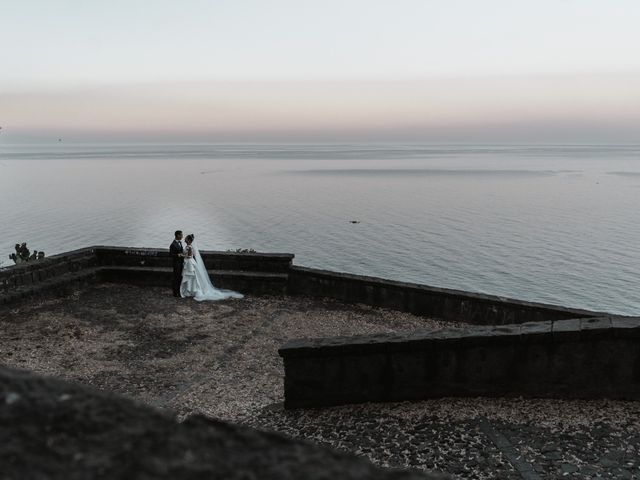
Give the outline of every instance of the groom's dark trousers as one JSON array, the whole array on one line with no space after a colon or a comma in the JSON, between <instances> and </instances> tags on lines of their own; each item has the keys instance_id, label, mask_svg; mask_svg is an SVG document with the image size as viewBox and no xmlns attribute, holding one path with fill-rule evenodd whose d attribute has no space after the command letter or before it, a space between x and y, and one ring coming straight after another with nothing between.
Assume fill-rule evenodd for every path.
<instances>
[{"instance_id":1,"label":"groom's dark trousers","mask_svg":"<svg viewBox=\"0 0 640 480\"><path fill-rule=\"evenodd\" d=\"M171 256L173 260L173 283L172 281L173 295L178 297L180 294L180 288L182 277L182 272L185 258L178 256L183 253L183 249L182 244L178 240L174 240L171 244L169 248Z\"/></svg>"}]
</instances>

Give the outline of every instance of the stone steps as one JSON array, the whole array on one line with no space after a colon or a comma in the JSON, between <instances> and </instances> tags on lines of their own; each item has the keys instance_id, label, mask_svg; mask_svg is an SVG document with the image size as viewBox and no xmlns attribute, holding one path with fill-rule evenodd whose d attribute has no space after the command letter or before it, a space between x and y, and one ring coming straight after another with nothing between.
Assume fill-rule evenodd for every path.
<instances>
[{"instance_id":1,"label":"stone steps","mask_svg":"<svg viewBox=\"0 0 640 480\"><path fill-rule=\"evenodd\" d=\"M288 281L288 274L277 272L245 271L235 270L207 270L214 285L219 288L232 289L242 293L267 294L285 294ZM118 283L127 283L170 287L172 278L172 268L164 267L104 266L101 271L101 277L103 281Z\"/></svg>"},{"instance_id":2,"label":"stone steps","mask_svg":"<svg viewBox=\"0 0 640 480\"><path fill-rule=\"evenodd\" d=\"M200 251L203 259L208 268L213 270L232 271L287 273L295 255L283 253L260 253L256 252L248 253ZM104 247L95 247L97 258L100 265L107 266L145 267L172 268L173 259L167 250L161 249Z\"/></svg>"},{"instance_id":3,"label":"stone steps","mask_svg":"<svg viewBox=\"0 0 640 480\"><path fill-rule=\"evenodd\" d=\"M11 288L5 288L0 294L0 305L5 305L23 300L30 297L37 297L43 295L67 295L91 283L102 281L117 283L128 283L149 286L171 287L172 275L172 268L162 267L104 266L86 268L75 272L65 273L40 281ZM207 270L215 286L220 288L231 289L244 293L261 294L285 294L288 280L288 274L282 273L251 271L225 270Z\"/></svg>"}]
</instances>

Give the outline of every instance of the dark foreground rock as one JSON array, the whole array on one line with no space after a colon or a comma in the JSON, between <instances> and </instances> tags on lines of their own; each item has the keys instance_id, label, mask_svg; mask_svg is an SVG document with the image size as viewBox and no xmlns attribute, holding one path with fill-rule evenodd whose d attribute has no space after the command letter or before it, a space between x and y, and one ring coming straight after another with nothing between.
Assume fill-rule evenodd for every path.
<instances>
[{"instance_id":1,"label":"dark foreground rock","mask_svg":"<svg viewBox=\"0 0 640 480\"><path fill-rule=\"evenodd\" d=\"M0 367L0 475L3 480L54 479L249 479L390 479L399 480L445 478L409 471L381 469L360 458L285 437L194 415L181 424L172 415L117 396L58 380Z\"/></svg>"}]
</instances>

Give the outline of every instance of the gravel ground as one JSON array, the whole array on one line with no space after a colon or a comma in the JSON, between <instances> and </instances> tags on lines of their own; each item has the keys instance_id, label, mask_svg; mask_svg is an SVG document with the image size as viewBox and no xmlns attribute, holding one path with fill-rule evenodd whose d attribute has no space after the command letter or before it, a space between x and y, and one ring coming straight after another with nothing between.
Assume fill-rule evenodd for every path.
<instances>
[{"instance_id":1,"label":"gravel ground","mask_svg":"<svg viewBox=\"0 0 640 480\"><path fill-rule=\"evenodd\" d=\"M0 313L0 361L7 365L76 380L104 389L137 398L154 405L173 409L184 416L197 411L216 417L235 420L266 405L283 400L283 366L276 349L291 338L362 334L410 330L420 327L441 328L447 324L404 313L365 306L346 305L333 300L298 297L264 296L218 302L197 302L185 299L176 299L166 290L106 284L101 284L64 299L52 300Z\"/></svg>"},{"instance_id":2,"label":"gravel ground","mask_svg":"<svg viewBox=\"0 0 640 480\"><path fill-rule=\"evenodd\" d=\"M75 380L178 412L182 419L196 412L310 440L360 454L381 465L406 466L450 472L462 478L520 478L523 465L539 478L640 478L640 402L526 400L510 399L443 399L413 403L375 404L286 412L279 406L283 399L283 368L276 349L290 338L330 336L390 332L423 328L441 328L452 324L399 312L360 305L346 305L333 300L301 297L250 296L244 299L202 303L173 298L168 290L105 284L90 288L65 299L48 300L0 312L0 363ZM515 456L495 444L496 433L514 448Z\"/></svg>"},{"instance_id":3,"label":"gravel ground","mask_svg":"<svg viewBox=\"0 0 640 480\"><path fill-rule=\"evenodd\" d=\"M305 438L364 455L380 465L396 466L400 465L423 469L445 471L466 479L516 479L523 478L488 437L487 428L504 436L514 448L520 461L527 464L538 478L640 478L640 402L560 400L491 399L484 398L464 399L446 398L412 403L366 404L331 408L288 411L274 407L262 411L247 422L252 426L284 432L291 436Z\"/></svg>"}]
</instances>

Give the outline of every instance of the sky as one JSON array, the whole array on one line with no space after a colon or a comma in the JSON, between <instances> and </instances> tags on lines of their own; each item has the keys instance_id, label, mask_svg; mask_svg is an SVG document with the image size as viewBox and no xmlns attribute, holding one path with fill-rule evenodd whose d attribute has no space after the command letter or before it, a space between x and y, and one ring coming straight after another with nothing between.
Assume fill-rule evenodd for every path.
<instances>
[{"instance_id":1,"label":"sky","mask_svg":"<svg viewBox=\"0 0 640 480\"><path fill-rule=\"evenodd\" d=\"M262 142L266 141L559 142L640 142L640 3L636 0L482 0L308 0L180 0L111 0L107 2L80 0L0 0L0 141L33 142L63 137L70 141Z\"/></svg>"}]
</instances>

